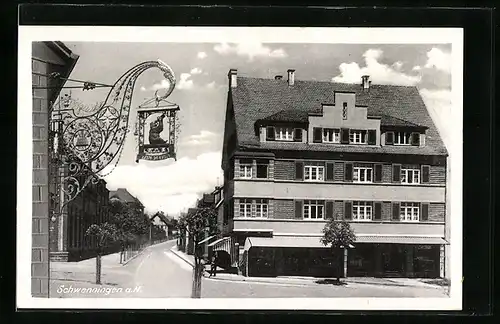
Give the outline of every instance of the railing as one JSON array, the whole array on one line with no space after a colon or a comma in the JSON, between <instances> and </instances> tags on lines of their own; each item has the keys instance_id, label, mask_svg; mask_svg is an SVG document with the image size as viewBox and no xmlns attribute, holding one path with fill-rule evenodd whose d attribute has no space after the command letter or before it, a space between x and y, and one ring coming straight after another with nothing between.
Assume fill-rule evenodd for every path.
<instances>
[{"instance_id":1,"label":"railing","mask_svg":"<svg viewBox=\"0 0 500 324\"><path fill-rule=\"evenodd\" d=\"M124 263L128 261L133 258L140 253L146 248L149 246L158 244L169 240L169 238L165 238L161 239L152 241L148 241L138 244L131 245L126 248L126 249L122 251L121 262L122 263Z\"/></svg>"}]
</instances>

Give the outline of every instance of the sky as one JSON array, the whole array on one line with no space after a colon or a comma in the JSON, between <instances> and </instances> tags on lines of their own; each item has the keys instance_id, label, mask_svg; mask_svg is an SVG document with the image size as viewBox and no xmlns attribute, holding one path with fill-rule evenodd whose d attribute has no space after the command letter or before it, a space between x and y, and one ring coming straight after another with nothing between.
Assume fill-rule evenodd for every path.
<instances>
[{"instance_id":1,"label":"sky","mask_svg":"<svg viewBox=\"0 0 500 324\"><path fill-rule=\"evenodd\" d=\"M147 212L163 211L173 217L193 206L202 193L212 191L215 185L222 184L221 156L228 85L227 74L230 68L237 69L240 76L272 78L276 75L283 75L286 79L286 71L291 68L296 70L296 79L355 83L361 83L361 75L369 75L373 84L409 85L418 87L431 116L435 122L446 145L449 145L449 126L446 122L451 115L451 44L445 44L368 44L276 44L242 40L240 43L142 43L64 42L72 51L81 56L69 78L109 84L113 84L123 73L141 62L160 59L173 69L177 81L175 89L168 100L180 106L179 118L181 127L177 150L177 160L151 161L136 162L136 140L132 131L126 138L122 155L116 168L106 178L108 189L125 188L143 202ZM148 70L138 78L134 91L129 124L134 125L136 116L135 109L143 102L154 97L155 91L165 87L165 81L159 70ZM105 99L109 89L103 88L90 91L72 90L72 96L88 106L94 106Z\"/></svg>"}]
</instances>

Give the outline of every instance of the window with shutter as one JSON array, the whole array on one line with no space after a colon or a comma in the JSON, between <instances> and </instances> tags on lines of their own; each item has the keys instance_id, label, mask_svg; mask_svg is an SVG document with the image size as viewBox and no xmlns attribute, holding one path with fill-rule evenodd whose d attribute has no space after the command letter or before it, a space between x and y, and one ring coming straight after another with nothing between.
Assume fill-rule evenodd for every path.
<instances>
[{"instance_id":1,"label":"window with shutter","mask_svg":"<svg viewBox=\"0 0 500 324\"><path fill-rule=\"evenodd\" d=\"M368 144L371 145L375 145L376 143L376 130L368 130Z\"/></svg>"},{"instance_id":2,"label":"window with shutter","mask_svg":"<svg viewBox=\"0 0 500 324\"><path fill-rule=\"evenodd\" d=\"M326 219L333 219L333 208L334 205L333 201L327 201L326 204Z\"/></svg>"},{"instance_id":3,"label":"window with shutter","mask_svg":"<svg viewBox=\"0 0 500 324\"><path fill-rule=\"evenodd\" d=\"M304 167L303 162L296 162L295 165L295 170L296 180L305 180L303 179L304 171Z\"/></svg>"},{"instance_id":4,"label":"window with shutter","mask_svg":"<svg viewBox=\"0 0 500 324\"><path fill-rule=\"evenodd\" d=\"M422 168L422 180L421 178L422 183L429 183L430 181L430 166L428 165L423 165Z\"/></svg>"},{"instance_id":5,"label":"window with shutter","mask_svg":"<svg viewBox=\"0 0 500 324\"><path fill-rule=\"evenodd\" d=\"M382 164L375 164L374 169L375 169L374 172L375 173L374 180L376 182L382 182Z\"/></svg>"},{"instance_id":6,"label":"window with shutter","mask_svg":"<svg viewBox=\"0 0 500 324\"><path fill-rule=\"evenodd\" d=\"M344 180L347 181L352 181L353 179L353 164L351 163L346 163L345 166Z\"/></svg>"},{"instance_id":7,"label":"window with shutter","mask_svg":"<svg viewBox=\"0 0 500 324\"><path fill-rule=\"evenodd\" d=\"M420 211L421 213L420 220L423 221L428 221L429 208L429 204L425 203L423 203L422 205L421 203L421 207Z\"/></svg>"},{"instance_id":8,"label":"window with shutter","mask_svg":"<svg viewBox=\"0 0 500 324\"><path fill-rule=\"evenodd\" d=\"M382 218L382 204L379 202L375 202L374 205L374 220L381 220Z\"/></svg>"},{"instance_id":9,"label":"window with shutter","mask_svg":"<svg viewBox=\"0 0 500 324\"><path fill-rule=\"evenodd\" d=\"M412 133L412 137L411 144L414 146L420 146L420 133Z\"/></svg>"},{"instance_id":10,"label":"window with shutter","mask_svg":"<svg viewBox=\"0 0 500 324\"><path fill-rule=\"evenodd\" d=\"M303 141L302 140L302 136L303 130L299 128L296 128L294 131L294 141L299 142Z\"/></svg>"},{"instance_id":11,"label":"window with shutter","mask_svg":"<svg viewBox=\"0 0 500 324\"><path fill-rule=\"evenodd\" d=\"M400 204L398 203L393 203L392 206L392 220L397 221L401 220L400 219Z\"/></svg>"},{"instance_id":12,"label":"window with shutter","mask_svg":"<svg viewBox=\"0 0 500 324\"><path fill-rule=\"evenodd\" d=\"M322 141L322 128L315 128L317 127L313 128L313 143L321 143Z\"/></svg>"},{"instance_id":13,"label":"window with shutter","mask_svg":"<svg viewBox=\"0 0 500 324\"><path fill-rule=\"evenodd\" d=\"M393 182L401 182L401 165L399 164L393 164L392 173L392 178Z\"/></svg>"},{"instance_id":14,"label":"window with shutter","mask_svg":"<svg viewBox=\"0 0 500 324\"><path fill-rule=\"evenodd\" d=\"M394 143L394 132L386 132L385 139L385 144L388 145L393 145Z\"/></svg>"},{"instance_id":15,"label":"window with shutter","mask_svg":"<svg viewBox=\"0 0 500 324\"><path fill-rule=\"evenodd\" d=\"M266 140L273 141L275 140L275 132L274 127L271 126L266 128Z\"/></svg>"},{"instance_id":16,"label":"window with shutter","mask_svg":"<svg viewBox=\"0 0 500 324\"><path fill-rule=\"evenodd\" d=\"M341 131L341 143L344 144L349 144L350 140L349 138L350 134L350 133L348 128L342 128Z\"/></svg>"},{"instance_id":17,"label":"window with shutter","mask_svg":"<svg viewBox=\"0 0 500 324\"><path fill-rule=\"evenodd\" d=\"M301 200L296 200L295 203L295 219L303 219L303 201Z\"/></svg>"},{"instance_id":18,"label":"window with shutter","mask_svg":"<svg viewBox=\"0 0 500 324\"><path fill-rule=\"evenodd\" d=\"M352 219L352 202L349 201L344 203L344 219L348 220Z\"/></svg>"},{"instance_id":19,"label":"window with shutter","mask_svg":"<svg viewBox=\"0 0 500 324\"><path fill-rule=\"evenodd\" d=\"M329 181L333 181L334 179L334 163L327 163L326 166L326 180Z\"/></svg>"}]
</instances>

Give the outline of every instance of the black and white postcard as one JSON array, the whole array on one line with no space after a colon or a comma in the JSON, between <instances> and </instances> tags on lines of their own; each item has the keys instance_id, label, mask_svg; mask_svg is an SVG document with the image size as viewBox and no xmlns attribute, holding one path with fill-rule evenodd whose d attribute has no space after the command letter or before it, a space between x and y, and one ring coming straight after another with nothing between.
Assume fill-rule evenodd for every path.
<instances>
[{"instance_id":1,"label":"black and white postcard","mask_svg":"<svg viewBox=\"0 0 500 324\"><path fill-rule=\"evenodd\" d=\"M460 310L462 302L462 122L463 29L399 28L124 27L61 27L20 26L19 31L19 85L18 126L17 307L40 308L249 309L360 310Z\"/></svg>"}]
</instances>

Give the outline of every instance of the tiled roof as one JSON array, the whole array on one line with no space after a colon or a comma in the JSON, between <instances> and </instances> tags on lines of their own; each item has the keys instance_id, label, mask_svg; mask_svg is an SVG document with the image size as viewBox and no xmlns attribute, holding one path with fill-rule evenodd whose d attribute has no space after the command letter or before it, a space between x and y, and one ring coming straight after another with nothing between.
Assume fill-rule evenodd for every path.
<instances>
[{"instance_id":1,"label":"tiled roof","mask_svg":"<svg viewBox=\"0 0 500 324\"><path fill-rule=\"evenodd\" d=\"M261 121L284 122L308 122L308 112L303 110L291 109L287 109L289 110L283 110L266 117L261 119Z\"/></svg>"},{"instance_id":2,"label":"tiled roof","mask_svg":"<svg viewBox=\"0 0 500 324\"><path fill-rule=\"evenodd\" d=\"M409 121L398 118L391 116L382 114L378 116L381 118L381 126L394 126L415 127L423 127L427 128L427 126L421 125L416 124Z\"/></svg>"},{"instance_id":3,"label":"tiled roof","mask_svg":"<svg viewBox=\"0 0 500 324\"><path fill-rule=\"evenodd\" d=\"M119 188L115 191L110 191L109 193L109 197L110 199L114 197L119 199L121 201L127 203L137 203L141 205L143 204L135 197L131 194L124 188Z\"/></svg>"},{"instance_id":4,"label":"tiled roof","mask_svg":"<svg viewBox=\"0 0 500 324\"><path fill-rule=\"evenodd\" d=\"M307 81L295 80L294 86L289 86L286 80L263 79L259 78L238 77L237 87L231 89L238 143L240 147L279 149L284 143L260 143L254 127L256 121L275 115L279 116L292 115L283 111L303 111L309 113L320 113L322 104L334 104L335 91L355 92L356 96L356 105L368 107L368 116L380 116L384 122L396 122L404 124L408 123L429 127L426 131L425 147L380 147L333 145L324 146L322 150L360 151L365 152L369 150L388 151L392 153L413 154L446 155L447 151L416 87L371 84L369 91L364 91L359 84L350 84L315 81ZM293 143L290 149L295 150L308 144ZM312 150L311 145L302 149ZM322 146L315 145L319 150Z\"/></svg>"}]
</instances>

